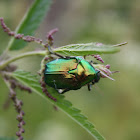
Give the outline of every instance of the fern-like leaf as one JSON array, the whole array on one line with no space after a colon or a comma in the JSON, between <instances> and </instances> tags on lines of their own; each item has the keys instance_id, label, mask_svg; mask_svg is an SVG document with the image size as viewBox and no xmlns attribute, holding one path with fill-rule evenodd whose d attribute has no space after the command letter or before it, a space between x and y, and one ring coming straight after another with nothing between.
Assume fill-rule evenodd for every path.
<instances>
[{"instance_id":1,"label":"fern-like leaf","mask_svg":"<svg viewBox=\"0 0 140 140\"><path fill-rule=\"evenodd\" d=\"M8 137L0 137L0 140L16 140L16 138L10 137L12 138Z\"/></svg>"},{"instance_id":2,"label":"fern-like leaf","mask_svg":"<svg viewBox=\"0 0 140 140\"><path fill-rule=\"evenodd\" d=\"M86 117L79 112L82 112L78 109L73 107L71 102L68 102L70 101L64 99L64 95L58 94L58 93L55 89L48 87L47 88L49 92L53 97L57 99L57 101L52 100L46 96L45 95L42 91L41 87L38 81L39 81L37 77L36 76L31 74L28 72L21 71L17 71L13 73L12 73L11 77L12 76L20 82L25 85L31 88L34 92L38 94L49 101L64 112L65 113L72 119L76 122L88 132L97 140L104 140L103 136L97 131L92 123L87 120L87 117Z\"/></svg>"},{"instance_id":3,"label":"fern-like leaf","mask_svg":"<svg viewBox=\"0 0 140 140\"><path fill-rule=\"evenodd\" d=\"M82 56L86 55L99 54L104 54L115 53L120 51L120 46L121 46L120 44L116 45L105 45L101 43L87 43L85 44L72 44L68 45L53 49L54 52L64 55L69 56ZM123 45L125 45L124 43Z\"/></svg>"}]
</instances>

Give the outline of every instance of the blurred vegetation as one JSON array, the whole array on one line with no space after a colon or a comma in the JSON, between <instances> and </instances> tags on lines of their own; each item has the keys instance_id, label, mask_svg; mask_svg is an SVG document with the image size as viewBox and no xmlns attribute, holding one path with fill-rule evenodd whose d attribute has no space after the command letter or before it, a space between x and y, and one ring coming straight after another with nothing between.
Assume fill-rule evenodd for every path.
<instances>
[{"instance_id":1,"label":"blurred vegetation","mask_svg":"<svg viewBox=\"0 0 140 140\"><path fill-rule=\"evenodd\" d=\"M58 27L59 31L55 36L55 45L58 46L75 43L100 42L108 44L115 44L127 41L128 45L123 47L120 53L109 55L102 55L106 63L111 64L111 70L118 70L121 72L112 77L116 79L115 83L107 79L101 79L101 81L93 87L91 92L89 92L86 86L77 91L70 91L65 94L66 98L70 100L74 105L80 109L88 116L89 120L95 124L97 129L100 131L107 140L139 140L140 138L140 86L139 87L140 80L140 76L139 72L140 68L139 62L140 58L139 51L140 53L140 42L139 38L140 34L140 20L139 15L140 11L139 4L140 6L140 1L136 0L133 1L129 0L125 1L115 0L114 1L108 0L104 1L98 0L73 0L69 1L61 0L55 0L50 10L49 14L36 32L36 36L45 39L45 36L48 31L53 28ZM71 140L71 139L75 140L79 139L84 140L89 140L93 139L92 137L60 111L55 111L51 105L37 95L35 94L29 95L26 93L19 91L18 95L24 102L24 106L23 108L26 114L25 119L27 125L25 127L26 132L24 136L28 139L40 140L65 140L63 139ZM0 0L0 17L4 17L5 21L10 28L14 30L22 18L25 12L31 4L32 0L26 0L22 1L16 0ZM8 90L0 77L0 87L3 87L0 93L0 136L13 136L17 129L16 124L17 124L15 111L11 103L9 110L3 110L3 105L8 95ZM41 57L34 57L30 58L27 58L23 60L17 61L19 68L29 71L31 71L36 74L40 66ZM7 44L10 38L0 29L0 54ZM23 51L31 50L35 48L34 44L29 44L28 47L22 50ZM10 55L14 55L14 52Z\"/></svg>"}]
</instances>

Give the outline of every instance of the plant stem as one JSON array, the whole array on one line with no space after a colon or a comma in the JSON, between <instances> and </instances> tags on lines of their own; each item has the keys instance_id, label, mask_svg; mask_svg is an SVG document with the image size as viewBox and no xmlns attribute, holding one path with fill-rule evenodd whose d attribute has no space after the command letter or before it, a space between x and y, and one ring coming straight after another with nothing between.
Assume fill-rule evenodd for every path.
<instances>
[{"instance_id":1,"label":"plant stem","mask_svg":"<svg viewBox=\"0 0 140 140\"><path fill-rule=\"evenodd\" d=\"M47 55L48 51L47 50L43 51L45 50L41 51L34 51L21 54L11 58L1 63L0 64L0 70L4 69L6 66L12 62L16 61L17 60L25 57L30 56L38 55L43 56Z\"/></svg>"}]
</instances>

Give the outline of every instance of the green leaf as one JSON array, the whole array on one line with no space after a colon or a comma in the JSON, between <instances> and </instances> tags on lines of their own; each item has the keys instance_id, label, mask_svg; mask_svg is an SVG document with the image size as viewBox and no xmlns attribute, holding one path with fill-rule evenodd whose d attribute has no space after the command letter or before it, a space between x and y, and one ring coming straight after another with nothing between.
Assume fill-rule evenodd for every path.
<instances>
[{"instance_id":1,"label":"green leaf","mask_svg":"<svg viewBox=\"0 0 140 140\"><path fill-rule=\"evenodd\" d=\"M44 98L49 101L64 112L65 113L72 119L76 122L88 132L97 140L104 140L103 136L97 131L92 123L87 120L87 117L86 117L79 112L81 112L80 110L73 107L71 102L68 102L70 101L64 99L64 95L60 94L54 89L47 86L47 88L49 92L53 97L57 99L57 101L52 100L46 96L45 95L42 91L41 86L40 86L38 78L34 75L33 75L28 72L21 71L17 71L13 73L12 74L11 76L13 77L23 84L31 88L34 92L38 94Z\"/></svg>"},{"instance_id":2,"label":"green leaf","mask_svg":"<svg viewBox=\"0 0 140 140\"><path fill-rule=\"evenodd\" d=\"M26 35L33 35L35 31L38 27L49 9L50 5L52 0L35 0L34 2L23 18L23 19L19 25L16 30L16 33L20 33ZM9 43L8 49L13 50L18 50L24 48L27 43L22 40L18 40L14 38L12 38Z\"/></svg>"},{"instance_id":3,"label":"green leaf","mask_svg":"<svg viewBox=\"0 0 140 140\"><path fill-rule=\"evenodd\" d=\"M16 138L10 137L12 138L6 137L0 137L0 140L16 140Z\"/></svg>"},{"instance_id":4,"label":"green leaf","mask_svg":"<svg viewBox=\"0 0 140 140\"><path fill-rule=\"evenodd\" d=\"M85 44L72 44L68 45L53 49L53 51L62 55L71 56L82 56L96 54L104 54L115 53L120 51L120 48L118 44L118 46L116 45L105 45L101 43L89 43Z\"/></svg>"}]
</instances>

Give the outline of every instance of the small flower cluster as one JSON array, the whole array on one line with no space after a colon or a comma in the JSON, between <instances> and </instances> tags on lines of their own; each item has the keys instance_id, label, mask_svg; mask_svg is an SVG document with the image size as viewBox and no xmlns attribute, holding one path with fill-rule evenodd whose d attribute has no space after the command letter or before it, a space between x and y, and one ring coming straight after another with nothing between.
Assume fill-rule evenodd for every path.
<instances>
[{"instance_id":1,"label":"small flower cluster","mask_svg":"<svg viewBox=\"0 0 140 140\"><path fill-rule=\"evenodd\" d=\"M46 37L47 37L47 43L43 43L43 40L39 38L36 38L32 36L24 36L24 34L17 34L14 32L9 29L11 28L8 28L4 22L3 18L0 18L1 26L3 28L4 32L7 32L9 36L12 36L16 38L14 39L19 39L23 40L27 42L35 42L41 45L46 48L49 46L47 45L52 46L53 45L54 37L53 39L53 34L54 34L59 30L56 28L51 30Z\"/></svg>"},{"instance_id":2,"label":"small flower cluster","mask_svg":"<svg viewBox=\"0 0 140 140\"><path fill-rule=\"evenodd\" d=\"M48 43L51 47L52 46L54 42L53 43L54 39L53 34L54 34L59 31L58 30L56 27L55 29L53 29L49 32L47 36Z\"/></svg>"},{"instance_id":3,"label":"small flower cluster","mask_svg":"<svg viewBox=\"0 0 140 140\"><path fill-rule=\"evenodd\" d=\"M22 108L23 102L17 98L15 90L16 86L16 84L14 80L9 80L10 84L11 84L10 87L10 94L9 94L11 99L12 99L13 102L16 110L18 114L17 117L17 119L19 122L18 126L19 130L20 131L16 132L17 137L18 135L18 140L23 140L22 132L23 133L26 131L23 129L23 125L25 125L25 123L23 119L23 117L25 114L22 110Z\"/></svg>"},{"instance_id":4,"label":"small flower cluster","mask_svg":"<svg viewBox=\"0 0 140 140\"><path fill-rule=\"evenodd\" d=\"M47 46L47 44L44 44L42 40L43 39L36 38L32 36L24 36L24 34L17 34L9 29L4 22L3 18L0 18L1 26L3 28L4 32L7 32L9 36L13 36L17 39L21 39L27 42L35 42L44 46Z\"/></svg>"},{"instance_id":5,"label":"small flower cluster","mask_svg":"<svg viewBox=\"0 0 140 140\"><path fill-rule=\"evenodd\" d=\"M109 76L112 75L114 73L120 72L118 71L110 71L109 68L110 70L110 65L109 64L105 65L101 64L91 64L96 68L94 69L99 70L102 78L109 78L109 79L114 81L114 79Z\"/></svg>"},{"instance_id":6,"label":"small flower cluster","mask_svg":"<svg viewBox=\"0 0 140 140\"><path fill-rule=\"evenodd\" d=\"M3 74L4 79L5 81L9 86L9 98L13 101L14 105L15 108L18 114L17 117L18 122L19 122L18 126L19 130L20 131L16 132L16 134L18 138L18 140L23 140L22 132L23 133L26 131L23 129L23 125L25 125L25 120L24 122L23 118L25 114L23 110L22 111L23 102L17 98L16 92L16 88L18 88L22 90L27 91L30 93L32 92L30 88L25 86L21 84L11 77L7 76L9 75ZM9 67L8 70L10 70ZM8 100L7 100L8 102L10 101ZM7 104L6 102L5 104Z\"/></svg>"},{"instance_id":7,"label":"small flower cluster","mask_svg":"<svg viewBox=\"0 0 140 140\"><path fill-rule=\"evenodd\" d=\"M50 49L49 51L51 52L50 45L51 47L53 44L54 39L53 36L58 30L57 28L54 29L49 32L46 37L47 41L47 43L43 43L42 39L36 38L32 36L24 36L24 34L17 34L9 29L4 22L3 18L0 18L1 25L5 33L6 31L10 37L11 36L15 37L15 39L19 39L23 40L27 42L35 42L41 45L45 48L46 48ZM41 80L40 84L41 83L42 90L45 94L47 96L51 99L55 101L57 100L49 94L47 90L46 85L44 82L43 71L45 70L44 67L45 67L43 64L43 69L41 71L41 76L42 76ZM28 90L26 91L30 92L30 90L27 86L25 89L25 86L18 84L16 86L21 89L24 90ZM45 58L44 61L45 61L49 60ZM60 56L57 54L56 54L56 55ZM8 68L7 66L6 68Z\"/></svg>"},{"instance_id":8,"label":"small flower cluster","mask_svg":"<svg viewBox=\"0 0 140 140\"><path fill-rule=\"evenodd\" d=\"M104 63L104 62L100 55L91 55L95 57L93 58L97 58L95 59L98 60L102 63Z\"/></svg>"},{"instance_id":9,"label":"small flower cluster","mask_svg":"<svg viewBox=\"0 0 140 140\"><path fill-rule=\"evenodd\" d=\"M45 70L45 66L44 62L45 62L50 58L46 57L42 60L42 66L41 70L39 74L41 75L41 79L40 82L42 89L43 93L45 93L45 95L51 99L56 102L57 101L56 98L53 97L48 91L46 87L46 83L43 81L45 81L44 78L45 80L44 74Z\"/></svg>"},{"instance_id":10,"label":"small flower cluster","mask_svg":"<svg viewBox=\"0 0 140 140\"><path fill-rule=\"evenodd\" d=\"M19 130L16 134L18 136L18 140L23 140L22 132L23 133L26 131L23 129L23 125L25 125L23 118L25 114L22 109L23 103L22 101L17 98L16 93L16 88L18 88L22 90L24 90L30 93L32 92L30 88L25 86L21 84L16 80L8 76L6 73L13 72L17 69L16 68L14 65L9 65L2 69L0 70L0 74L1 72L3 76L6 83L8 83L10 91L10 98L13 102L16 110L18 114L17 117L18 122L19 122L18 126ZM16 33L12 31L8 28L4 22L3 18L0 18L1 26L6 33L10 36L12 36L16 39L20 39L25 41L26 42L33 42L37 43L41 45L46 49L48 49L48 52L61 58L66 58L56 53L51 50L51 46L54 44L54 40L53 36L58 30L57 28L52 30L47 34L46 39L46 43L43 43L42 39L33 37L34 36L26 36L23 34ZM44 92L46 96L52 100L56 102L57 100L56 98L51 95L48 91L46 87L45 79L44 75L45 71L45 64L47 60L52 58L50 54L49 58L47 57L46 57L42 60L40 73L41 77L40 83L42 88L43 94ZM110 71L110 65L96 64L98 63L91 62L91 64L96 70L100 71L100 76L104 78L110 78L108 79L115 80L109 76L113 74L114 73L119 71ZM95 55L90 55L94 57L94 58L102 63L104 63L104 62L100 55L94 54ZM113 46L121 46L126 44L126 42L123 43L115 45ZM101 43L96 43L97 47L98 46L104 45ZM88 88L90 91L90 84L88 84ZM86 58L86 56L83 57ZM10 100L6 101L9 102L9 101ZM92 84L94 84L93 82Z\"/></svg>"},{"instance_id":11,"label":"small flower cluster","mask_svg":"<svg viewBox=\"0 0 140 140\"><path fill-rule=\"evenodd\" d=\"M46 87L46 83L44 81L44 77L42 77L40 81L40 83L42 88L43 94L44 92L46 96L56 102L58 100L52 96L48 91Z\"/></svg>"}]
</instances>

